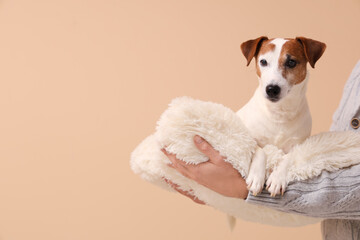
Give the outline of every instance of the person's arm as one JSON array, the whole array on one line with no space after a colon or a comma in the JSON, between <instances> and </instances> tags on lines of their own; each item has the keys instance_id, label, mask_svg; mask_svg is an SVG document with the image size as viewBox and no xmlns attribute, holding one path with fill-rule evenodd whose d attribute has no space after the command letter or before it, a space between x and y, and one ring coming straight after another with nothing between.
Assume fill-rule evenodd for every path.
<instances>
[{"instance_id":1,"label":"person's arm","mask_svg":"<svg viewBox=\"0 0 360 240\"><path fill-rule=\"evenodd\" d=\"M256 196L249 194L246 201L252 204L260 204L277 210L309 216L322 218L355 219L360 220L360 165L354 165L354 166L331 173L323 171L321 175L315 178L304 181L290 183L284 196L270 197L270 194L266 190Z\"/></svg>"},{"instance_id":2,"label":"person's arm","mask_svg":"<svg viewBox=\"0 0 360 240\"><path fill-rule=\"evenodd\" d=\"M246 200L249 204L256 204L266 206L281 211L322 218L360 219L360 165L357 165L331 173L325 171L318 177L304 181L290 183L284 195L272 197L266 190L254 197L247 189L245 181L237 171L228 163L224 161L224 159L210 144L203 140L201 143L195 141L196 146L211 160L207 162L196 165L189 165L175 157L175 155L164 152L169 158L172 163L171 167L173 167L185 176L227 197L235 197ZM171 182L167 181L172 187L180 193L188 197L197 203L204 204L203 202L196 198L189 192L183 191Z\"/></svg>"}]
</instances>

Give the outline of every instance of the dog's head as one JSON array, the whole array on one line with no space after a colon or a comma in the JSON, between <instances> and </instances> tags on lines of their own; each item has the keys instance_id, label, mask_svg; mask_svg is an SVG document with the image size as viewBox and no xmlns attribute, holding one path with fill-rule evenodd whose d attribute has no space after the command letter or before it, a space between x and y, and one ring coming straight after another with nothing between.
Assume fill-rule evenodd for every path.
<instances>
[{"instance_id":1,"label":"dog's head","mask_svg":"<svg viewBox=\"0 0 360 240\"><path fill-rule=\"evenodd\" d=\"M273 102L277 102L278 100L282 99L290 92L292 87L304 81L307 75L307 61L313 69L316 62L322 55L325 50L326 46L324 43L304 37L297 37L294 39L282 39L284 38L269 39L263 36L253 40L249 40L241 44L241 49L247 61L247 66L255 56L256 64L256 72L259 78L263 94L266 98Z\"/></svg>"}]
</instances>

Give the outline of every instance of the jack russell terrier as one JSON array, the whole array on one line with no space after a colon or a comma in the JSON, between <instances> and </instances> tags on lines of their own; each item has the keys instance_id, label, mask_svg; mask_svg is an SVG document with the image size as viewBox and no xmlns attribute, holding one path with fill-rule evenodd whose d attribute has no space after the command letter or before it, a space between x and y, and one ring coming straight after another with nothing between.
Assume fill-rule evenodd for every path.
<instances>
[{"instance_id":1,"label":"jack russell terrier","mask_svg":"<svg viewBox=\"0 0 360 240\"><path fill-rule=\"evenodd\" d=\"M249 190L255 195L259 193L263 188L266 176L266 156L261 148L268 144L274 145L281 149L286 153L294 146L302 142L310 136L312 123L311 117L305 94L308 80L307 61L313 69L316 62L322 55L326 47L324 43L304 37L298 37L294 39L285 39L281 38L269 39L266 37L259 37L259 38L247 41L241 44L241 49L249 65L252 59L255 57L256 71L259 81L259 85L250 101L244 106L237 113L249 131L251 136L256 140L259 146L252 160L250 167L249 174L246 180ZM274 170L268 178L266 184L271 196L284 193L286 186L286 181L287 169L291 159L285 158Z\"/></svg>"}]
</instances>

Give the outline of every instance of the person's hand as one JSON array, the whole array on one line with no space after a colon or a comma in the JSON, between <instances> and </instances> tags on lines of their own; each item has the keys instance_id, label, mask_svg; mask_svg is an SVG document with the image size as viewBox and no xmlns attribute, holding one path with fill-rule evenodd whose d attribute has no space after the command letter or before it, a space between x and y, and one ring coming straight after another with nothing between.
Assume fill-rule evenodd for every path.
<instances>
[{"instance_id":1,"label":"person's hand","mask_svg":"<svg viewBox=\"0 0 360 240\"><path fill-rule=\"evenodd\" d=\"M199 136L194 136L194 142L197 148L209 158L209 161L201 163L196 165L192 164L188 164L176 158L174 154L167 153L165 149L162 149L163 153L167 156L172 163L168 165L177 170L183 175L212 190L228 197L234 197L244 199L248 196L248 190L245 181L237 170L229 163L224 161L224 157L207 142ZM191 193L182 191L182 190L168 180L166 181L177 191L197 202L195 197Z\"/></svg>"}]
</instances>

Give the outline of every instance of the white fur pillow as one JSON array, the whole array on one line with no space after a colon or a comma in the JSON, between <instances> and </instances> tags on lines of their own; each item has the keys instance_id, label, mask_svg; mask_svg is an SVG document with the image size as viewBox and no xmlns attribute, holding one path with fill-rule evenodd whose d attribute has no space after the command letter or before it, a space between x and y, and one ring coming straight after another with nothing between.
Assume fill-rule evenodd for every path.
<instances>
[{"instance_id":1,"label":"white fur pillow","mask_svg":"<svg viewBox=\"0 0 360 240\"><path fill-rule=\"evenodd\" d=\"M245 220L272 225L287 226L299 226L317 222L321 219L286 213L255 205L251 205L240 199L225 197L183 176L175 170L166 165L170 162L160 149L165 147L168 152L176 154L177 158L191 164L197 164L208 160L208 158L198 150L193 142L193 137L198 134L205 139L226 158L226 161L232 164L244 178L246 178L251 160L257 146L255 140L251 138L238 116L231 110L220 104L195 100L188 97L174 99L158 121L156 133L148 137L133 151L130 162L132 170L145 180L158 185L170 191L175 191L162 180L166 178L179 185L181 189L191 192L197 197L209 205L232 216ZM295 180L302 180L319 175L323 169L331 171L354 164L360 163L360 135L350 132L331 132L317 135L309 138L302 144L295 147L286 157L293 159L287 178L288 182ZM268 145L263 148L267 156L267 169L268 173L274 169L285 155L276 146Z\"/></svg>"}]
</instances>

